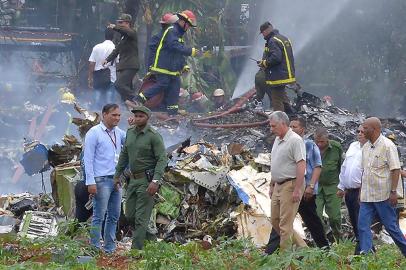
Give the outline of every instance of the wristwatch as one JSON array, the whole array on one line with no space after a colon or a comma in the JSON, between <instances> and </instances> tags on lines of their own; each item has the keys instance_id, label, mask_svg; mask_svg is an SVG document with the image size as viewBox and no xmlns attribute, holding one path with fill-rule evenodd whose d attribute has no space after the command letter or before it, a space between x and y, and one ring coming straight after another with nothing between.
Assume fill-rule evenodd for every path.
<instances>
[{"instance_id":1,"label":"wristwatch","mask_svg":"<svg viewBox=\"0 0 406 270\"><path fill-rule=\"evenodd\" d=\"M398 192L395 190L391 190L390 193L395 194Z\"/></svg>"},{"instance_id":2,"label":"wristwatch","mask_svg":"<svg viewBox=\"0 0 406 270\"><path fill-rule=\"evenodd\" d=\"M152 180L152 182L160 186L161 185L161 181L159 180Z\"/></svg>"},{"instance_id":3,"label":"wristwatch","mask_svg":"<svg viewBox=\"0 0 406 270\"><path fill-rule=\"evenodd\" d=\"M309 186L310 186L310 188L314 189L315 185L311 183Z\"/></svg>"}]
</instances>

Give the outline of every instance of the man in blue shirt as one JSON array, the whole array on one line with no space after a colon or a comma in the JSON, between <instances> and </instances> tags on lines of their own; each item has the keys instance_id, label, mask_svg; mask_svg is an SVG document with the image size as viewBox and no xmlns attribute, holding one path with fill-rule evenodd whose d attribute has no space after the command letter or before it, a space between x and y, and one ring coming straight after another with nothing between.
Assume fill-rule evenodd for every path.
<instances>
[{"instance_id":1,"label":"man in blue shirt","mask_svg":"<svg viewBox=\"0 0 406 270\"><path fill-rule=\"evenodd\" d=\"M318 184L317 182L321 172L322 161L320 152L316 144L310 139L305 139L306 153L306 169L305 180L306 186L304 194L299 206L298 211L302 218L306 226L309 230L314 241L319 248L325 247L328 248L329 246L327 239L325 235L322 223L317 213L315 200L317 192ZM293 131L302 137L305 135L306 125L306 121L302 118L298 118L291 120L290 125Z\"/></svg>"},{"instance_id":2,"label":"man in blue shirt","mask_svg":"<svg viewBox=\"0 0 406 270\"><path fill-rule=\"evenodd\" d=\"M117 127L121 116L120 110L118 104L106 104L102 110L102 115L103 119L101 123L91 128L86 134L84 146L84 157L86 180L86 184L89 192L93 198L93 212L91 228L91 244L97 248L101 248L100 240L101 234L101 227L106 216L104 231L104 251L108 253L113 253L116 247L115 238L117 223L120 215L122 191L121 188L115 190L113 177L115 172L115 169L122 146L125 140L125 132Z\"/></svg>"}]
</instances>

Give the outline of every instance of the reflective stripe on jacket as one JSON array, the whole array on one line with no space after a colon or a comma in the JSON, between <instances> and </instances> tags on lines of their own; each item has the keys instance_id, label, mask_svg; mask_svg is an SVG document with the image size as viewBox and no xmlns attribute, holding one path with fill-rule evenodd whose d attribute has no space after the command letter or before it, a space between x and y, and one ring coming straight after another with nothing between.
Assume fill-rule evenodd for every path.
<instances>
[{"instance_id":1,"label":"reflective stripe on jacket","mask_svg":"<svg viewBox=\"0 0 406 270\"><path fill-rule=\"evenodd\" d=\"M263 56L263 60L266 60L267 65L266 69L265 69L268 75L267 84L273 86L279 86L288 84L296 82L295 73L293 52L291 43L289 39L279 34L279 31L275 29L270 34L265 45L265 48Z\"/></svg>"},{"instance_id":2,"label":"reflective stripe on jacket","mask_svg":"<svg viewBox=\"0 0 406 270\"><path fill-rule=\"evenodd\" d=\"M159 73L175 76L179 76L181 71L186 64L185 56L190 56L192 53L192 48L184 46L183 36L185 32L178 24L174 24L162 32L162 36L157 47L152 65L149 70Z\"/></svg>"}]
</instances>

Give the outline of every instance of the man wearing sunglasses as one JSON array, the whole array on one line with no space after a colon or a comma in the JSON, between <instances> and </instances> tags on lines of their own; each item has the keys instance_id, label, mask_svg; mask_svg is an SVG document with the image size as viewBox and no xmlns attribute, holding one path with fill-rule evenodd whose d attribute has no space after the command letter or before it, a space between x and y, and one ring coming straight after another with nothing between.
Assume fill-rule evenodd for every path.
<instances>
[{"instance_id":1,"label":"man wearing sunglasses","mask_svg":"<svg viewBox=\"0 0 406 270\"><path fill-rule=\"evenodd\" d=\"M362 170L361 166L362 158L362 147L367 141L364 134L364 129L362 125L359 125L357 132L357 141L353 142L349 147L345 155L345 159L342 164L340 173L339 178L339 182L338 187L337 196L341 198L345 197L345 201L348 211L355 238L357 243L355 251L355 254L359 254L360 250L359 248L358 225L357 227L358 220L359 208L360 206L359 201L359 197L361 184Z\"/></svg>"}]
</instances>

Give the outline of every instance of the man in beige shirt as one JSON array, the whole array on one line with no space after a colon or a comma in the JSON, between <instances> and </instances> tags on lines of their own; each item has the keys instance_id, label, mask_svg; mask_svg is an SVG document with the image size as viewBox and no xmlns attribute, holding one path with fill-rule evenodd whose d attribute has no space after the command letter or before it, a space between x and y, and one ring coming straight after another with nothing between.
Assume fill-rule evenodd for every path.
<instances>
[{"instance_id":1,"label":"man in beige shirt","mask_svg":"<svg viewBox=\"0 0 406 270\"><path fill-rule=\"evenodd\" d=\"M389 234L404 256L406 257L406 239L399 227L397 220L395 208L397 201L397 194L396 190L398 183L400 171L400 165L398 153L396 147L393 142L381 134L381 123L379 119L375 117L367 118L363 125L365 138L369 141L362 147L362 162L361 167L363 171L362 175L361 184L360 206L358 224L360 247L361 253L369 253L372 249L372 235L370 227L372 222L373 217L377 214L380 220Z\"/></svg>"},{"instance_id":2,"label":"man in beige shirt","mask_svg":"<svg viewBox=\"0 0 406 270\"><path fill-rule=\"evenodd\" d=\"M306 154L305 145L303 139L289 128L290 121L286 113L280 111L276 111L270 115L270 123L271 131L277 136L273 145L271 156L271 165L272 179L270 193L272 199L271 208L271 218L272 226L280 236L280 245L282 251L288 249L292 246L293 226L293 222L298 210L299 204L304 192L304 179L306 164Z\"/></svg>"}]
</instances>

